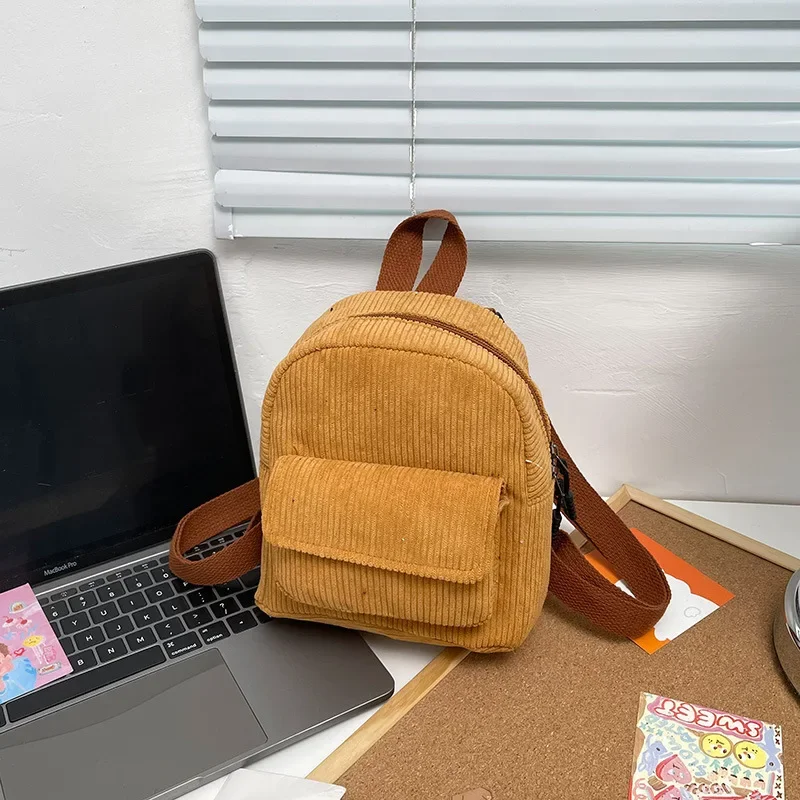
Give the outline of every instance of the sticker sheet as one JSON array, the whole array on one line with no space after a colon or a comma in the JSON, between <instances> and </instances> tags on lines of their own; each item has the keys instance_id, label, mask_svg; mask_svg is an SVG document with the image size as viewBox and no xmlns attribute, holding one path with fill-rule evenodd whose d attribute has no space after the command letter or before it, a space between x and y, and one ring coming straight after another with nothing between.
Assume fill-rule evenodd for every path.
<instances>
[{"instance_id":1,"label":"sticker sheet","mask_svg":"<svg viewBox=\"0 0 800 800\"><path fill-rule=\"evenodd\" d=\"M653 653L731 600L734 595L693 566L636 529L632 529L632 533L651 554L662 568L671 590L672 599L665 613L654 628L632 640L648 653ZM609 580L625 591L629 591L627 586L614 574L609 564L596 550L585 556L595 568Z\"/></svg>"},{"instance_id":2,"label":"sticker sheet","mask_svg":"<svg viewBox=\"0 0 800 800\"><path fill-rule=\"evenodd\" d=\"M782 736L780 726L652 694L642 693L640 699L630 796L633 800L785 800L784 775L782 765Z\"/></svg>"},{"instance_id":3,"label":"sticker sheet","mask_svg":"<svg viewBox=\"0 0 800 800\"><path fill-rule=\"evenodd\" d=\"M0 703L4 703L71 673L73 669L39 603L30 585L26 584L0 594Z\"/></svg>"}]
</instances>

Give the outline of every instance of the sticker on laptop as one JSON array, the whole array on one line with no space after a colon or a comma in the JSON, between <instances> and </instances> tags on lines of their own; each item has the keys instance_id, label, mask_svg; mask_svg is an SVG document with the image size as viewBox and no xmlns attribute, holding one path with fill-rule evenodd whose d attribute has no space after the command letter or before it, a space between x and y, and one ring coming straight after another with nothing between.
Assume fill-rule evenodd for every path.
<instances>
[{"instance_id":1,"label":"sticker on laptop","mask_svg":"<svg viewBox=\"0 0 800 800\"><path fill-rule=\"evenodd\" d=\"M73 669L30 585L26 584L0 594L0 704L39 688L71 673Z\"/></svg>"},{"instance_id":2,"label":"sticker on laptop","mask_svg":"<svg viewBox=\"0 0 800 800\"><path fill-rule=\"evenodd\" d=\"M782 733L781 726L643 692L640 696L630 795L630 800L717 800L784 800L785 794L782 758Z\"/></svg>"},{"instance_id":3,"label":"sticker on laptop","mask_svg":"<svg viewBox=\"0 0 800 800\"><path fill-rule=\"evenodd\" d=\"M652 654L732 599L734 595L693 566L636 529L632 529L633 534L654 558L664 571L672 596L670 604L662 617L651 630L632 640L647 652ZM592 551L585 556L595 568L609 580L625 591L629 591L623 582L619 580L608 563L598 551Z\"/></svg>"}]
</instances>

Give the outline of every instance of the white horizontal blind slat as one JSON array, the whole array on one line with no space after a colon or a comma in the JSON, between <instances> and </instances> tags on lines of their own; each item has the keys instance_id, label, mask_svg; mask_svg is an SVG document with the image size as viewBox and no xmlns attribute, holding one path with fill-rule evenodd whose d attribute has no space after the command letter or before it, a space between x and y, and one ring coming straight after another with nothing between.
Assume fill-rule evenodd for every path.
<instances>
[{"instance_id":1,"label":"white horizontal blind slat","mask_svg":"<svg viewBox=\"0 0 800 800\"><path fill-rule=\"evenodd\" d=\"M752 30L736 28L654 28L648 29L516 27L475 29L470 27L450 28L418 25L416 35L416 59L418 64L466 63L475 64L514 63L558 64L655 63L688 64L750 64L797 61L800 51L800 29L791 27L759 29L756 36Z\"/></svg>"},{"instance_id":2,"label":"white horizontal blind slat","mask_svg":"<svg viewBox=\"0 0 800 800\"><path fill-rule=\"evenodd\" d=\"M800 147L768 148L759 147L717 146L609 145L588 144L556 145L471 142L426 142L416 144L416 170L420 175L439 176L505 177L666 178L693 180L725 179L766 180L800 180Z\"/></svg>"},{"instance_id":3,"label":"white horizontal blind slat","mask_svg":"<svg viewBox=\"0 0 800 800\"><path fill-rule=\"evenodd\" d=\"M402 27L365 26L356 28L315 26L286 26L202 24L199 31L200 51L205 60L223 62L256 62L273 63L292 62L315 63L380 63L389 62L410 64L409 32Z\"/></svg>"},{"instance_id":4,"label":"white horizontal blind slat","mask_svg":"<svg viewBox=\"0 0 800 800\"><path fill-rule=\"evenodd\" d=\"M299 105L243 104L219 102L210 102L209 107L209 122L212 133L217 136L240 137L261 137L267 133L272 137L282 137L348 139L370 138L397 139L409 139L410 127L410 109L404 105L386 106L369 105L346 107L338 105Z\"/></svg>"},{"instance_id":5,"label":"white horizontal blind slat","mask_svg":"<svg viewBox=\"0 0 800 800\"><path fill-rule=\"evenodd\" d=\"M214 209L215 234L221 238L257 237L348 239L374 239L385 241L398 223L398 213L390 211L380 213L372 212L363 212L355 214L344 212L297 211L227 208L217 205Z\"/></svg>"},{"instance_id":6,"label":"white horizontal blind slat","mask_svg":"<svg viewBox=\"0 0 800 800\"><path fill-rule=\"evenodd\" d=\"M507 140L530 141L557 140L568 141L698 143L800 144L800 113L793 109L718 109L705 107L693 108L603 108L475 106L461 107L426 106L417 107L417 136L419 140Z\"/></svg>"},{"instance_id":7,"label":"white horizontal blind slat","mask_svg":"<svg viewBox=\"0 0 800 800\"><path fill-rule=\"evenodd\" d=\"M204 82L206 93L210 99L221 100L306 101L344 102L387 101L410 103L411 93L408 67L392 66L368 68L349 66L345 68L317 67L277 67L266 65L236 64L208 64L204 69Z\"/></svg>"},{"instance_id":8,"label":"white horizontal blind slat","mask_svg":"<svg viewBox=\"0 0 800 800\"><path fill-rule=\"evenodd\" d=\"M767 243L800 244L800 235L796 218L768 217L683 216L629 215L576 216L572 215L479 214L461 213L458 220L472 241L501 241L628 242L641 243L664 242L738 244ZM361 214L290 212L247 209L223 209L217 206L214 213L216 234L223 238L248 237L272 237L307 238L312 231L314 236L333 239L377 239L385 242L397 222L397 215L368 213Z\"/></svg>"},{"instance_id":9,"label":"white horizontal blind slat","mask_svg":"<svg viewBox=\"0 0 800 800\"><path fill-rule=\"evenodd\" d=\"M201 20L212 22L299 22L303 23L326 22L409 22L411 15L410 0L331 0L195 0L196 11Z\"/></svg>"},{"instance_id":10,"label":"white horizontal blind slat","mask_svg":"<svg viewBox=\"0 0 800 800\"><path fill-rule=\"evenodd\" d=\"M769 243L800 244L800 237L796 218L766 217L744 217L668 215L633 215L621 216L609 215L585 216L563 215L502 215L461 213L459 217L460 223L476 241L518 241L619 242L645 243L662 242L737 244L764 244Z\"/></svg>"},{"instance_id":11,"label":"white horizontal blind slat","mask_svg":"<svg viewBox=\"0 0 800 800\"><path fill-rule=\"evenodd\" d=\"M620 22L747 21L800 20L800 10L794 0L763 0L759 3L752 0L417 0L416 17L418 21L451 23L458 22L484 23L488 21L503 22L560 22L575 23Z\"/></svg>"},{"instance_id":12,"label":"white horizontal blind slat","mask_svg":"<svg viewBox=\"0 0 800 800\"><path fill-rule=\"evenodd\" d=\"M244 170L260 170L284 172L326 172L352 174L407 175L410 163L410 146L407 142L397 141L345 140L321 139L233 138L213 137L211 145L213 160L219 169Z\"/></svg>"},{"instance_id":13,"label":"white horizontal blind slat","mask_svg":"<svg viewBox=\"0 0 800 800\"><path fill-rule=\"evenodd\" d=\"M417 201L424 207L444 207L456 212L528 213L597 214L640 214L644 208L651 214L771 216L800 216L800 183L755 183L599 180L539 180L484 178L444 178L418 177L415 186Z\"/></svg>"},{"instance_id":14,"label":"white horizontal blind slat","mask_svg":"<svg viewBox=\"0 0 800 800\"><path fill-rule=\"evenodd\" d=\"M500 67L486 68L419 65L416 69L416 98L419 103L444 102L490 103L604 103L689 104L796 103L800 101L800 69L747 70L642 68L632 69L609 68L571 69Z\"/></svg>"},{"instance_id":15,"label":"white horizontal blind slat","mask_svg":"<svg viewBox=\"0 0 800 800\"><path fill-rule=\"evenodd\" d=\"M403 213L408 207L408 182L405 176L376 176L333 174L287 173L270 171L218 170L215 176L215 190L217 201L222 207L285 210L307 209L314 210L371 211L375 209Z\"/></svg>"}]
</instances>

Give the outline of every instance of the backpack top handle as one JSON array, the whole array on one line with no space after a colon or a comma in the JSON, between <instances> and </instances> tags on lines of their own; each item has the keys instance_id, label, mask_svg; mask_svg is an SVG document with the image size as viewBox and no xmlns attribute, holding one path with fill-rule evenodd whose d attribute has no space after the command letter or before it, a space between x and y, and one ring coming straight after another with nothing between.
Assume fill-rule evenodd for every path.
<instances>
[{"instance_id":1,"label":"backpack top handle","mask_svg":"<svg viewBox=\"0 0 800 800\"><path fill-rule=\"evenodd\" d=\"M417 291L452 296L456 294L466 269L467 257L467 242L456 219L450 212L443 210L431 210L409 217L398 225L387 242L377 286L377 291L412 291L420 268L423 252L423 231L428 219L444 219L447 224L439 249L429 269L418 284Z\"/></svg>"}]
</instances>

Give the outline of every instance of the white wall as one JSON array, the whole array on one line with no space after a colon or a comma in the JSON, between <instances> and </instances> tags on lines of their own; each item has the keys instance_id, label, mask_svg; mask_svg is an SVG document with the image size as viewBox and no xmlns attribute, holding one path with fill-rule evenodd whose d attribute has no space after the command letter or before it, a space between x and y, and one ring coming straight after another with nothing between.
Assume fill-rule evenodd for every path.
<instances>
[{"instance_id":1,"label":"white wall","mask_svg":"<svg viewBox=\"0 0 800 800\"><path fill-rule=\"evenodd\" d=\"M375 242L213 241L210 174L195 20L190 0L85 0L81 3L42 0L38 3L6 3L0 35L0 286L196 247L211 247L218 254L252 431L257 432L260 397L273 366L308 323L344 294L373 288L382 248ZM600 490L607 493L626 480L662 496L800 502L796 453L800 450L798 353L800 342L800 259L795 248L730 248L475 244L461 296L498 308L527 344L533 377L540 384L556 425Z\"/></svg>"}]
</instances>

